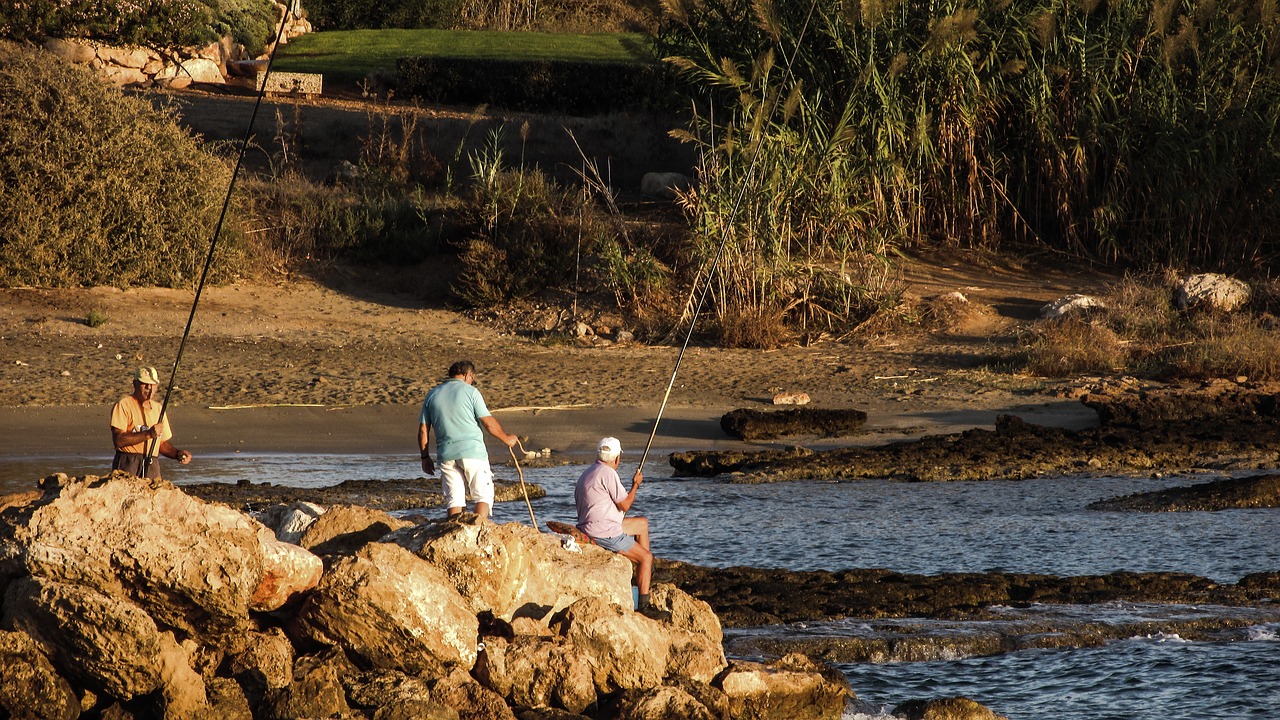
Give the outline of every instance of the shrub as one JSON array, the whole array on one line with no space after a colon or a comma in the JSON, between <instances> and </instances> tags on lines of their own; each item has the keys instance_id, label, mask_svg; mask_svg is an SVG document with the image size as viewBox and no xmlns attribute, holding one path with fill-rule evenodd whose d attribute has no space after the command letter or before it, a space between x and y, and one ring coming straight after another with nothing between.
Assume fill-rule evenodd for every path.
<instances>
[{"instance_id":1,"label":"shrub","mask_svg":"<svg viewBox=\"0 0 1280 720\"><path fill-rule=\"evenodd\" d=\"M172 113L156 110L145 100L127 96L97 79L86 70L64 64L51 55L0 41L0 227L0 285L74 286L103 284L177 286L192 282L203 266L229 180L230 170L177 123ZM220 250L212 279L225 278L238 264L239 246L234 238Z\"/></svg>"},{"instance_id":2,"label":"shrub","mask_svg":"<svg viewBox=\"0 0 1280 720\"><path fill-rule=\"evenodd\" d=\"M241 186L244 190L241 204L253 227L263 229L254 233L256 248L273 268L284 269L302 261L350 260L364 262L388 261L403 265L418 262L442 248L438 232L424 222L417 199L402 192L394 192L375 181L360 182L357 189L317 184L297 174L291 173L275 180L247 179Z\"/></svg>"},{"instance_id":3,"label":"shrub","mask_svg":"<svg viewBox=\"0 0 1280 720\"><path fill-rule=\"evenodd\" d=\"M145 2L91 2L87 0L33 0L29 2L0 4L0 36L18 40L39 40L45 37L83 37L108 43L162 48L204 45L226 35L232 36L254 55L261 54L274 35L276 12L271 0L149 0Z\"/></svg>"},{"instance_id":4,"label":"shrub","mask_svg":"<svg viewBox=\"0 0 1280 720\"><path fill-rule=\"evenodd\" d=\"M96 328L100 327L108 322L107 316L99 310L93 309L88 312L85 319L85 324L92 328Z\"/></svg>"}]
</instances>

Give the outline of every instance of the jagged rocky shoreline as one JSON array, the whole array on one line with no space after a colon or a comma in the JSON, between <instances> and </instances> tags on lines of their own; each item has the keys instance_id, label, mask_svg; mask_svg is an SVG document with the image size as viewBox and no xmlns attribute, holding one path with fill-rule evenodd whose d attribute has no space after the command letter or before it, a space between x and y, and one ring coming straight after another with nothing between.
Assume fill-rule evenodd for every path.
<instances>
[{"instance_id":1,"label":"jagged rocky shoreline","mask_svg":"<svg viewBox=\"0 0 1280 720\"><path fill-rule=\"evenodd\" d=\"M1080 400L1099 414L1099 427L1077 430L1037 426L1009 414L998 417L994 430L977 429L870 447L849 447L817 452L799 446L782 450L674 453L670 460L677 474L720 478L726 482L749 483L808 480L824 481L881 478L923 481L1017 480L1043 476L1089 474L1170 474L1204 470L1232 471L1280 467L1280 386L1216 381L1192 387L1147 386L1132 382L1112 384L1084 394Z\"/></svg>"},{"instance_id":2,"label":"jagged rocky shoreline","mask_svg":"<svg viewBox=\"0 0 1280 720\"><path fill-rule=\"evenodd\" d=\"M163 481L146 481L119 473L106 478L51 476L35 491L0 498L0 715L28 718L351 718L573 719L604 718L838 718L852 693L840 672L794 653L769 664L725 659L719 620L705 603L666 583L654 586L651 599L666 617L651 618L631 610L630 563L598 547L567 549L558 536L513 523L499 525L465 515L455 520L403 519L361 506L300 504L261 514L274 528L222 503L202 501Z\"/></svg>"}]
</instances>

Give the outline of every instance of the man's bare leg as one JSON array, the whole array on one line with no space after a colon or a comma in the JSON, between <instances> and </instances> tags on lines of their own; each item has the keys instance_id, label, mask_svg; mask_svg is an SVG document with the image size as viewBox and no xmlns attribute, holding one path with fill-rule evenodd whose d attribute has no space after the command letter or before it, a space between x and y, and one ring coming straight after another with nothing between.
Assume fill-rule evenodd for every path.
<instances>
[{"instance_id":1,"label":"man's bare leg","mask_svg":"<svg viewBox=\"0 0 1280 720\"><path fill-rule=\"evenodd\" d=\"M643 596L648 596L650 588L653 564L653 556L649 550L637 542L627 550L619 554L636 563L637 568L636 577L636 585L639 593Z\"/></svg>"},{"instance_id":2,"label":"man's bare leg","mask_svg":"<svg viewBox=\"0 0 1280 720\"><path fill-rule=\"evenodd\" d=\"M491 507L489 503L481 502L476 502L475 507L475 513L482 519L488 519L490 515L490 509Z\"/></svg>"},{"instance_id":3,"label":"man's bare leg","mask_svg":"<svg viewBox=\"0 0 1280 720\"><path fill-rule=\"evenodd\" d=\"M622 522L622 529L624 534L630 535L635 537L638 544L643 547L646 551L650 551L649 525L646 517L643 516L625 517Z\"/></svg>"}]
</instances>

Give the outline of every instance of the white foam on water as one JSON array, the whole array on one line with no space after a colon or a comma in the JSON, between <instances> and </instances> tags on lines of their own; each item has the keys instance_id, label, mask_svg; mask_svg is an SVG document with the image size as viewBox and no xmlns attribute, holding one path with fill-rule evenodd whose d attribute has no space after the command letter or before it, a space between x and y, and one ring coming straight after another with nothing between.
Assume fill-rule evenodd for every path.
<instances>
[{"instance_id":1,"label":"white foam on water","mask_svg":"<svg viewBox=\"0 0 1280 720\"><path fill-rule=\"evenodd\" d=\"M1246 629L1246 638L1250 641L1275 641L1280 640L1280 626L1270 625L1253 626Z\"/></svg>"}]
</instances>

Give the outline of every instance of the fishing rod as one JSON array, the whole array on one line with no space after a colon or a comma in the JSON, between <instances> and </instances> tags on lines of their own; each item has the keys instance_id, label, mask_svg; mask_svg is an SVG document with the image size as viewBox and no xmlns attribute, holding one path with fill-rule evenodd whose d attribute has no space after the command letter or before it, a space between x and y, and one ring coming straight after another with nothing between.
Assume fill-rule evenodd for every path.
<instances>
[{"instance_id":1,"label":"fishing rod","mask_svg":"<svg viewBox=\"0 0 1280 720\"><path fill-rule=\"evenodd\" d=\"M670 397L681 364L693 335L697 320L702 311L711 287L711 280L717 270L730 236L734 221L739 211L747 190L745 181L741 186L724 226L720 243L716 253L705 275L705 283L689 322L689 326L677 356L643 453L637 468L637 472L642 471L655 439L659 424ZM787 59L783 81L784 86L792 77L793 64L816 7L817 0L812 0L795 44L795 49ZM763 142L764 135L762 131L757 137L751 161L743 178L751 177L760 156L759 149Z\"/></svg>"},{"instance_id":2,"label":"fishing rod","mask_svg":"<svg viewBox=\"0 0 1280 720\"><path fill-rule=\"evenodd\" d=\"M190 312L170 374L157 424L163 423L178 373L179 367L213 260L232 196L252 135L254 124L265 95L276 52L281 43L287 21L294 13L290 7L286 7L281 19L275 40L268 55L266 68L262 75L255 103L238 152L236 161L204 264L199 279ZM146 478L153 455L160 440L160 434L158 430L156 435L149 443L144 454L142 476Z\"/></svg>"}]
</instances>

